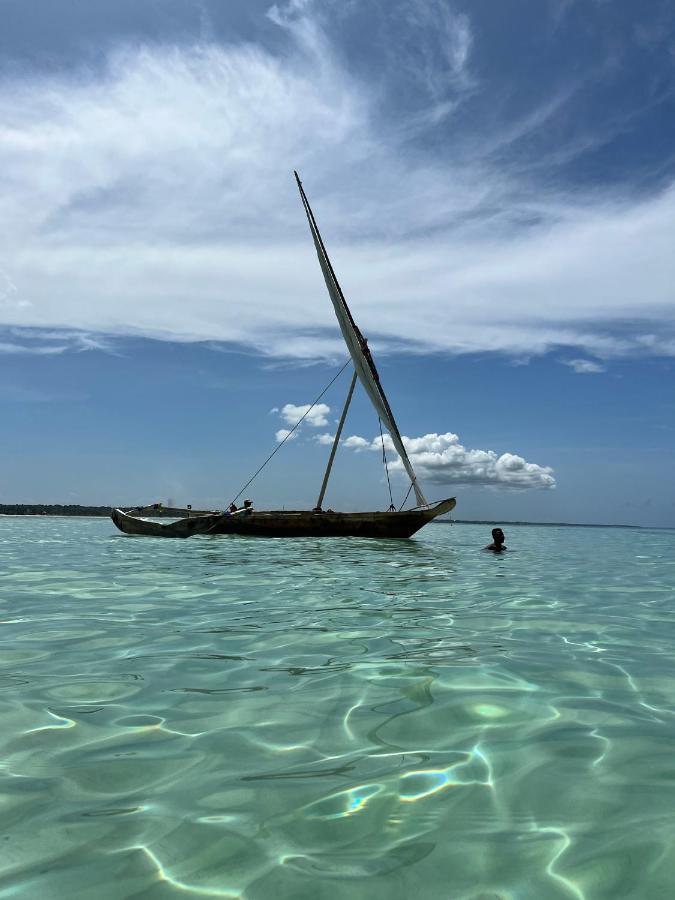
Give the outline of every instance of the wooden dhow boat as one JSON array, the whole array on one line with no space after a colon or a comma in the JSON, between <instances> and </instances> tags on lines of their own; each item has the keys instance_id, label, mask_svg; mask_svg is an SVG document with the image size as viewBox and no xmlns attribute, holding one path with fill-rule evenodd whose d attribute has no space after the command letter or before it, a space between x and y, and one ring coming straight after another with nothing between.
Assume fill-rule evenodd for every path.
<instances>
[{"instance_id":1,"label":"wooden dhow boat","mask_svg":"<svg viewBox=\"0 0 675 900\"><path fill-rule=\"evenodd\" d=\"M289 510L261 511L250 509L234 512L198 512L165 524L139 517L140 508L134 508L133 512L113 508L110 518L124 534L184 538L196 535L212 535L235 534L262 537L301 537L356 536L374 538L408 538L435 518L455 508L455 497L428 504L422 491L405 448L399 429L384 391L371 352L351 313L330 261L313 213L297 172L295 176L324 278L354 369L347 397L332 445L316 507L311 510ZM357 380L361 383L379 418L380 426L386 428L410 481L409 495L413 491L417 505L411 509L396 509L392 503L387 512L336 512L322 507L333 463ZM253 477L260 471L288 438L288 434ZM251 479L234 499L238 498L253 479ZM321 398L322 394L310 407L305 416ZM386 464L383 438L383 456Z\"/></svg>"},{"instance_id":2,"label":"wooden dhow boat","mask_svg":"<svg viewBox=\"0 0 675 900\"><path fill-rule=\"evenodd\" d=\"M112 512L112 520L119 529L127 534L183 538L201 534L215 535L236 534L253 536L288 537L357 536L375 538L408 538L434 518L453 509L456 501L452 498L420 509L383 512L284 511L256 511L233 515L216 514L195 516L164 524L135 517L115 508Z\"/></svg>"}]
</instances>

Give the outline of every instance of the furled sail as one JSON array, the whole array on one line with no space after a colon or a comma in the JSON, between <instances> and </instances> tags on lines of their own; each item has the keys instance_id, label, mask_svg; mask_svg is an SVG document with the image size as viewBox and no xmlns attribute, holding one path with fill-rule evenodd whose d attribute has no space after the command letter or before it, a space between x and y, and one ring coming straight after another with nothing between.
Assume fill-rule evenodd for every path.
<instances>
[{"instance_id":1,"label":"furled sail","mask_svg":"<svg viewBox=\"0 0 675 900\"><path fill-rule=\"evenodd\" d=\"M395 448L411 481L418 506L427 505L426 499L418 485L416 476L402 441L400 433L380 381L378 373L366 340L361 333L352 316L330 262L313 214L297 172L294 172L309 224L326 285L345 341L359 378L380 419L390 433Z\"/></svg>"}]
</instances>

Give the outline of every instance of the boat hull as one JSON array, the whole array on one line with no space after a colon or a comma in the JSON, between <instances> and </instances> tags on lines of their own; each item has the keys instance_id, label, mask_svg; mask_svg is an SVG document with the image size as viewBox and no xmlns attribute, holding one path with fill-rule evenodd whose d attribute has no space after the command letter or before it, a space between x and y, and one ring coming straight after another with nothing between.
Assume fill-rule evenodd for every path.
<instances>
[{"instance_id":1,"label":"boat hull","mask_svg":"<svg viewBox=\"0 0 675 900\"><path fill-rule=\"evenodd\" d=\"M235 514L193 516L165 524L138 518L117 509L112 510L111 517L118 529L128 535L185 538L196 535L216 535L233 534L260 537L326 537L347 536L377 538L408 538L433 519L452 510L456 502L453 497L425 508L398 512L365 512L353 513L298 511L266 511Z\"/></svg>"}]
</instances>

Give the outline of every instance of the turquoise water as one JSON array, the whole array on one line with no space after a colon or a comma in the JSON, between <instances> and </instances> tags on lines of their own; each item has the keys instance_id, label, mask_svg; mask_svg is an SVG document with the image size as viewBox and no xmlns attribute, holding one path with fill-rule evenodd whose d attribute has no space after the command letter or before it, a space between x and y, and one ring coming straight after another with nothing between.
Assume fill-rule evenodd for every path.
<instances>
[{"instance_id":1,"label":"turquoise water","mask_svg":"<svg viewBox=\"0 0 675 900\"><path fill-rule=\"evenodd\" d=\"M523 527L505 529L512 553L499 558L479 551L490 535L486 527L430 525L412 541L210 538L175 541L121 536L107 520L0 518L0 898L223 898L317 900L512 900L671 898L675 889L675 532Z\"/></svg>"}]
</instances>

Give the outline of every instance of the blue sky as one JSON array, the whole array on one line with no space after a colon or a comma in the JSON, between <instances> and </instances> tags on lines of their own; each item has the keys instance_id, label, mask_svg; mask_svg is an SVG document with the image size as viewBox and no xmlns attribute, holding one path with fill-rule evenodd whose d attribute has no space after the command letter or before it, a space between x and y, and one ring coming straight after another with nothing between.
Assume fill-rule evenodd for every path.
<instances>
[{"instance_id":1,"label":"blue sky","mask_svg":"<svg viewBox=\"0 0 675 900\"><path fill-rule=\"evenodd\" d=\"M310 403L346 359L291 175L298 167L355 316L376 354L385 386L428 497L458 495L458 517L675 525L675 256L671 250L675 214L675 13L671 3L577 1L449 3L435 0L149 3L3 1L0 41L0 422L0 501L124 503L156 499L219 505L229 500L293 420L294 407ZM348 379L346 372L324 400L329 410L301 426L251 491L259 506L313 504ZM377 422L363 394L357 393L328 501L338 509L386 507L388 497L376 446ZM396 497L407 490L392 453Z\"/></svg>"}]
</instances>

